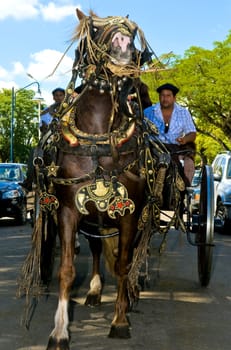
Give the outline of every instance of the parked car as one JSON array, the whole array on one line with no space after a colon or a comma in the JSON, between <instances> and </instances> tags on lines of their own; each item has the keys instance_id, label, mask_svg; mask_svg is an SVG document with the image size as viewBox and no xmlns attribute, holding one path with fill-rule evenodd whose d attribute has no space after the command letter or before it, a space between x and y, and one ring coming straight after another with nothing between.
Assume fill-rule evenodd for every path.
<instances>
[{"instance_id":1,"label":"parked car","mask_svg":"<svg viewBox=\"0 0 231 350\"><path fill-rule=\"evenodd\" d=\"M26 223L27 217L27 213L28 209L27 207L28 195L27 191L23 188L22 184L26 177L27 165L23 164L15 163L0 163L0 217L10 217L15 219L18 224L22 225Z\"/></svg>"},{"instance_id":2,"label":"parked car","mask_svg":"<svg viewBox=\"0 0 231 350\"><path fill-rule=\"evenodd\" d=\"M196 169L193 177L190 189L191 197L191 208L192 214L194 213L198 213L199 208L201 184L201 169Z\"/></svg>"},{"instance_id":3,"label":"parked car","mask_svg":"<svg viewBox=\"0 0 231 350\"><path fill-rule=\"evenodd\" d=\"M224 152L218 153L213 162L212 161L212 165L214 176L214 188L215 210L215 228L219 229L223 233L230 233L231 221L231 151Z\"/></svg>"}]
</instances>

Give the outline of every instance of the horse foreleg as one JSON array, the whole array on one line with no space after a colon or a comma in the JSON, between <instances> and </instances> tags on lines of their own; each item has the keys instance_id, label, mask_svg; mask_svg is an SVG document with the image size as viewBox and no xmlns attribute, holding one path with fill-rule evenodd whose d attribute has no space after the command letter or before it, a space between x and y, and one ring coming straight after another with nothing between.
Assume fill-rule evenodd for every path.
<instances>
[{"instance_id":1,"label":"horse foreleg","mask_svg":"<svg viewBox=\"0 0 231 350\"><path fill-rule=\"evenodd\" d=\"M100 239L95 238L90 238L89 240L89 244L92 254L93 262L92 275L90 283L90 288L87 294L85 305L90 306L97 306L101 304L101 300L102 284L100 274L100 258L102 250L102 244Z\"/></svg>"},{"instance_id":2,"label":"horse foreleg","mask_svg":"<svg viewBox=\"0 0 231 350\"><path fill-rule=\"evenodd\" d=\"M132 241L134 237L134 233L136 230L135 219L130 216L125 219L124 217L121 224L120 231L119 255L115 265L115 269L117 277L118 284L117 291L117 300L116 298L114 317L111 326L109 337L114 338L130 338L130 324L128 319L127 314L129 308L128 285L128 274L130 266L132 259L133 252L132 245Z\"/></svg>"},{"instance_id":3,"label":"horse foreleg","mask_svg":"<svg viewBox=\"0 0 231 350\"><path fill-rule=\"evenodd\" d=\"M55 316L55 327L51 333L49 339L47 350L69 350L69 342L68 325L69 321L68 316L68 300L63 299L59 299L58 306Z\"/></svg>"},{"instance_id":4,"label":"horse foreleg","mask_svg":"<svg viewBox=\"0 0 231 350\"><path fill-rule=\"evenodd\" d=\"M69 275L69 279L65 270L61 268L60 271L60 289L61 291L59 297L58 305L55 316L55 326L53 330L50 335L47 350L69 350L69 334L68 330L69 320L68 314L69 294L69 286L67 289L67 285L71 286L75 276L75 273L72 271ZM65 283L64 281L65 278Z\"/></svg>"},{"instance_id":5,"label":"horse foreleg","mask_svg":"<svg viewBox=\"0 0 231 350\"><path fill-rule=\"evenodd\" d=\"M73 263L74 259L74 251L75 227L74 222L72 222L71 217L67 212L63 216L65 220L59 222L60 227L61 249L61 259L59 273L59 283L60 285L58 306L56 311L55 318L55 326L53 330L50 335L47 350L69 350L69 334L68 329L69 321L68 312L69 296L70 292L75 276L75 268Z\"/></svg>"},{"instance_id":6,"label":"horse foreleg","mask_svg":"<svg viewBox=\"0 0 231 350\"><path fill-rule=\"evenodd\" d=\"M127 284L128 279L127 274L118 277L118 292L117 299L115 305L115 309L113 321L112 320L110 332L108 336L111 338L121 338L126 339L131 337L130 332L130 324L126 314L128 309L128 305Z\"/></svg>"}]
</instances>

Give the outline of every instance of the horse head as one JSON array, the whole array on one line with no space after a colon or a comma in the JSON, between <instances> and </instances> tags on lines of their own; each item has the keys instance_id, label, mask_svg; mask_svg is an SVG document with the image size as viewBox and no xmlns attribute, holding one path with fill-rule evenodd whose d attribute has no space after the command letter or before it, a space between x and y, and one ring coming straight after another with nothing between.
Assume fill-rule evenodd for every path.
<instances>
[{"instance_id":1,"label":"horse head","mask_svg":"<svg viewBox=\"0 0 231 350\"><path fill-rule=\"evenodd\" d=\"M79 45L76 51L76 58L75 63L78 67L82 66L83 70L82 73L84 81L91 79L94 79L98 72L106 74L111 73L110 72L117 76L124 76L137 77L140 73L140 68L151 56L151 54L147 55L148 50L148 46L142 30L138 26L136 23L128 19L128 17L121 17L117 16L101 18L90 12L89 16L84 15L79 9L76 9L77 15L79 20L79 24L76 29L73 39L79 40ZM135 43L136 41L140 43L140 50L136 47Z\"/></svg>"},{"instance_id":2,"label":"horse head","mask_svg":"<svg viewBox=\"0 0 231 350\"><path fill-rule=\"evenodd\" d=\"M89 17L78 9L76 10L79 23L73 36L73 40L78 40L78 46L76 50L76 55L72 70L73 74L67 89L67 93L66 98L62 105L61 124L64 138L68 141L71 146L77 146L81 130L86 133L95 134L110 132L118 129L120 136L116 138L115 145L121 144L131 136L135 129L135 117L129 108L127 98L131 90L139 79L141 72L141 65L147 61L148 46L142 31L135 22L131 21L126 17L112 16L104 18L100 18L91 11ZM81 79L83 89L80 95L76 98L74 102L71 98L77 76ZM95 120L97 114L98 122L93 123L88 121ZM140 49L136 48L136 42L140 42ZM110 134L105 137L110 138ZM125 137L121 137L122 133Z\"/></svg>"}]
</instances>

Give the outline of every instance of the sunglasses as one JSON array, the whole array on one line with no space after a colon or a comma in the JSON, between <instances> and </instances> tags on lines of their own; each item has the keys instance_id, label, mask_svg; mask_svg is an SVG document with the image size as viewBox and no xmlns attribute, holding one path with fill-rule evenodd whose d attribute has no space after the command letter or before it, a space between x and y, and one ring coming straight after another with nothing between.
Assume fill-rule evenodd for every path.
<instances>
[{"instance_id":1,"label":"sunglasses","mask_svg":"<svg viewBox=\"0 0 231 350\"><path fill-rule=\"evenodd\" d=\"M169 129L169 124L167 123L165 123L164 133L168 133Z\"/></svg>"}]
</instances>

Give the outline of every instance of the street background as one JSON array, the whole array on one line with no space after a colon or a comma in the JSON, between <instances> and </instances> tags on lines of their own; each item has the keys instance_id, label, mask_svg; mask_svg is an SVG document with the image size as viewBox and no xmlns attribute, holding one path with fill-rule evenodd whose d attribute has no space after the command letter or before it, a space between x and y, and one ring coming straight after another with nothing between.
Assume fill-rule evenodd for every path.
<instances>
[{"instance_id":1,"label":"street background","mask_svg":"<svg viewBox=\"0 0 231 350\"><path fill-rule=\"evenodd\" d=\"M197 249L188 243L186 237L182 232L171 230L168 235L167 247L160 257L157 251L160 243L160 237L157 233L152 239L150 247L149 270L150 280L141 293L139 303L129 315L131 326L131 339L126 340L112 339L107 337L112 319L116 290L116 281L105 272L105 283L102 299L102 305L97 308L91 308L84 306L85 298L89 283L91 271L91 260L86 239L80 235L81 251L75 262L78 276L73 287L71 304L72 320L70 325L71 339L71 350L119 350L137 350L142 349L153 350L230 350L231 296L230 256L231 236L225 236L215 233L214 263L211 281L207 289L199 286L197 270ZM59 262L59 257L57 253L54 275L50 288L49 296L41 296L28 330L21 326L20 322L25 304L25 299L16 299L17 281L20 268L30 247L32 229L29 223L24 226L14 226L10 220L0 220L0 350L45 350L49 335L54 325L53 321L58 299L57 271Z\"/></svg>"}]
</instances>

